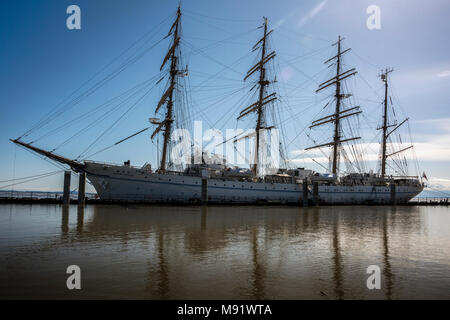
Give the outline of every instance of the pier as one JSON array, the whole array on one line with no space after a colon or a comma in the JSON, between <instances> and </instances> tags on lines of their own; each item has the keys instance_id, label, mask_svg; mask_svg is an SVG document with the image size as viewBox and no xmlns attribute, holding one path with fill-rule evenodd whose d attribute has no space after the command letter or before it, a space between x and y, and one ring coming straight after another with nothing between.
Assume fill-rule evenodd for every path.
<instances>
[{"instance_id":1,"label":"pier","mask_svg":"<svg viewBox=\"0 0 450 320\"><path fill-rule=\"evenodd\" d=\"M209 201L194 201L190 202L182 201L160 202L153 201L144 198L136 200L136 195L130 195L128 200L102 200L95 194L89 193L85 193L84 200L84 204L146 204L169 205L199 205L203 204L212 205L227 205L246 206L253 205L274 206L285 205L298 206L299 204L283 204L280 202L251 203L247 204L228 202L230 203L217 203ZM63 192L18 191L0 191L0 203L13 203L60 204L64 203ZM450 198L446 197L421 197L410 200L408 203L396 203L397 206L435 206L439 205L446 206L450 205ZM331 204L321 203L317 200L317 196L313 193L308 194L308 203L300 202L301 206L328 206ZM71 193L68 200L70 204L80 204L78 193ZM368 203L363 205L371 206L382 205L390 206L392 203L380 204L372 204ZM332 204L336 206L341 204Z\"/></svg>"}]
</instances>

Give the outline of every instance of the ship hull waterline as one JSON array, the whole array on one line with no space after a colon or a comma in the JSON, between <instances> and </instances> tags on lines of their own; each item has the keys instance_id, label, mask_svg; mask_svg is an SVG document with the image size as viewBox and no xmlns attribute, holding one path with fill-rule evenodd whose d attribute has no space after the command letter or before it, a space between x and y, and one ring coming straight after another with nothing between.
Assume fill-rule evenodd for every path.
<instances>
[{"instance_id":1,"label":"ship hull waterline","mask_svg":"<svg viewBox=\"0 0 450 320\"><path fill-rule=\"evenodd\" d=\"M87 177L94 187L100 199L116 201L139 201L161 203L199 203L202 199L202 177L179 174L167 174L151 173L135 168L96 165L90 164L85 169ZM209 203L229 204L234 203L250 204L259 203L272 203L293 204L303 202L303 188L301 184L287 183L252 182L213 178L208 178L207 183L207 199ZM392 203L391 186L383 186L359 185L352 186L335 185L318 185L318 199L321 204L388 204ZM395 195L395 203L406 203L419 194L424 188L420 185L416 186L407 185L403 186L396 186ZM312 186L309 186L308 198L313 199Z\"/></svg>"}]
</instances>

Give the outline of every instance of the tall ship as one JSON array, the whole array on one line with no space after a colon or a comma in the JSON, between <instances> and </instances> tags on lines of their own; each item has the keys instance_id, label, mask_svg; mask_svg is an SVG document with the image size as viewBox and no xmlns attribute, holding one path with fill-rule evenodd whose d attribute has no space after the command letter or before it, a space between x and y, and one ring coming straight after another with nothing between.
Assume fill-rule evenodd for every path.
<instances>
[{"instance_id":1,"label":"tall ship","mask_svg":"<svg viewBox=\"0 0 450 320\"><path fill-rule=\"evenodd\" d=\"M68 166L75 172L85 175L95 189L101 200L137 201L173 203L197 203L202 202L226 204L278 203L285 204L305 203L309 201L324 204L369 204L406 203L423 191L424 185L419 176L397 175L388 175L387 171L389 160L412 148L412 145L394 150L397 144L390 144L390 139L407 120L398 123L389 117L388 107L389 99L389 76L392 70L388 68L382 72L381 79L384 85L383 117L379 129L381 133L379 167L378 172L357 170L345 173L340 167L343 158L347 158L348 150L355 150L352 146L345 148L361 139L357 136L345 136L349 131L344 129L345 120L362 114L360 106L350 106L344 101L351 95L344 91L345 80L357 74L356 68L343 70L342 56L351 49L343 49L341 36L335 44L337 53L325 63L337 69L333 77L319 85L317 92L333 89L332 99L323 110L332 108L332 112L312 121L309 128L327 127L325 132L332 136L328 142L310 146L304 150L318 150L328 155L330 166L324 174L303 168L288 167L266 170L267 145L265 135L276 127L268 123L267 108L278 99L276 91L272 91L273 79L268 78L267 65L276 58L276 52L269 50L268 40L273 31L268 28L268 21L265 17L261 26L262 36L251 49L258 53L258 61L247 72L243 81L254 81L255 101L236 115L237 120L255 117L254 133L251 137L254 141L253 161L249 168L241 168L228 164L225 159L211 162L211 156L200 151L200 163L191 163L180 169L173 165L170 158L173 142L171 138L178 113L176 94L180 79L187 76L188 70L181 63L181 9L178 8L175 19L167 36L171 38L171 43L160 68L167 70L167 82L162 95L156 106L155 114L161 114L162 118L150 118L151 124L155 126L151 138L159 136L163 139L159 163L156 170L148 164L141 167L131 166L129 160L119 165L86 160L70 159L36 146L31 142L24 141L22 137L10 141L45 157ZM192 148L192 158L198 155L198 151ZM235 141L243 137L235 137Z\"/></svg>"}]
</instances>

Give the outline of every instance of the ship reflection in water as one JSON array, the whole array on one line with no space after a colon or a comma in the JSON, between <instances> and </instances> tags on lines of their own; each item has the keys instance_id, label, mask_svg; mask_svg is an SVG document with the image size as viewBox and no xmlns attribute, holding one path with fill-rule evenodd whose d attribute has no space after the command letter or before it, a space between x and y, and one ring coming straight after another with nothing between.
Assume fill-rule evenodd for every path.
<instances>
[{"instance_id":1,"label":"ship reflection in water","mask_svg":"<svg viewBox=\"0 0 450 320\"><path fill-rule=\"evenodd\" d=\"M450 298L450 211L444 207L404 207L372 206L302 208L294 207L249 207L115 206L88 206L84 209L73 206L65 210L61 206L45 205L0 205L0 298L81 298L210 299L381 299ZM66 267L77 264L81 269L81 290L66 290ZM381 290L368 290L366 284L369 275L366 271L369 265L378 265L381 271Z\"/></svg>"}]
</instances>

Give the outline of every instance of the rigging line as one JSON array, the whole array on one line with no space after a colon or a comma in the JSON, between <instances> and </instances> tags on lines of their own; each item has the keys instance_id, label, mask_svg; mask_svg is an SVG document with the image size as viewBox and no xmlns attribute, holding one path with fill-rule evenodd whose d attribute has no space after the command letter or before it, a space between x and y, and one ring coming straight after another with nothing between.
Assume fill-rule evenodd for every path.
<instances>
[{"instance_id":1,"label":"rigging line","mask_svg":"<svg viewBox=\"0 0 450 320\"><path fill-rule=\"evenodd\" d=\"M183 39L181 42L191 47L192 50L196 51L205 57L218 64L238 74L242 76L244 76L244 74L240 72L235 70L219 61L214 58L211 57L204 52L200 49L195 48L195 46L194 46L185 40Z\"/></svg>"},{"instance_id":2,"label":"rigging line","mask_svg":"<svg viewBox=\"0 0 450 320\"><path fill-rule=\"evenodd\" d=\"M418 176L421 176L420 164L416 153L416 148L412 148L413 156L413 161L414 161ZM411 131L410 124L409 126L409 121L407 121L407 126L409 134L410 141L412 145L414 144L413 137Z\"/></svg>"},{"instance_id":3,"label":"rigging line","mask_svg":"<svg viewBox=\"0 0 450 320\"><path fill-rule=\"evenodd\" d=\"M46 175L55 173L60 172L62 171L60 170L56 171L54 171L41 174L30 176L19 178L15 178L7 180L4 180L0 181L0 183L4 183L9 182L21 180L33 178Z\"/></svg>"},{"instance_id":4,"label":"rigging line","mask_svg":"<svg viewBox=\"0 0 450 320\"><path fill-rule=\"evenodd\" d=\"M277 148L279 150L280 156L284 165L284 168L287 168L286 155L285 157L286 151L285 147L286 143L286 138L285 129L281 122L281 110L283 101L279 100L272 104L272 108L268 110L271 117L272 124L280 131L280 139ZM277 63L276 65L274 64L271 65L271 71L275 74L279 73L279 64ZM277 82L273 86L275 92L281 92L280 87ZM282 165L280 163L280 168Z\"/></svg>"},{"instance_id":5,"label":"rigging line","mask_svg":"<svg viewBox=\"0 0 450 320\"><path fill-rule=\"evenodd\" d=\"M276 108L276 110L274 110L274 114L277 115L278 115L279 120L278 121L282 136L282 144L280 147L281 151L283 152L283 159L285 167L287 168L287 161L286 156L284 156L288 154L286 146L286 138L285 129L281 122L281 108Z\"/></svg>"},{"instance_id":6,"label":"rigging line","mask_svg":"<svg viewBox=\"0 0 450 320\"><path fill-rule=\"evenodd\" d=\"M223 89L225 90L218 90L219 94L209 95L205 95L199 98L195 98L195 105L203 104L209 102L207 101L212 101L218 98L232 94L233 92L247 90L250 86L250 84L246 84L245 87L239 86L233 85L235 86L228 88ZM195 93L200 91L198 90L192 90ZM209 91L212 92L212 90Z\"/></svg>"},{"instance_id":7,"label":"rigging line","mask_svg":"<svg viewBox=\"0 0 450 320\"><path fill-rule=\"evenodd\" d=\"M109 81L116 77L132 64L139 60L142 57L150 50L160 43L160 42L165 39L161 39L156 43L142 52L141 54L131 58L123 64L101 80L94 85L82 94L80 95L69 103L62 107L67 107L55 113L47 119L46 123L40 126L41 127L49 123L81 102L85 98L91 95Z\"/></svg>"},{"instance_id":8,"label":"rigging line","mask_svg":"<svg viewBox=\"0 0 450 320\"><path fill-rule=\"evenodd\" d=\"M183 80L186 86L183 92L183 97L185 100L185 109L186 115L183 116L185 117L178 117L177 120L178 122L178 119L182 119L184 118L193 120L192 119L191 108L188 106L192 106L192 102L193 100L192 95L192 91L190 78L184 78ZM189 124L185 127L192 130L192 128Z\"/></svg>"},{"instance_id":9,"label":"rigging line","mask_svg":"<svg viewBox=\"0 0 450 320\"><path fill-rule=\"evenodd\" d=\"M52 161L48 159L48 158L29 149L24 147L25 146L19 146L28 152L46 161L60 169L64 171L68 169L61 164L62 163Z\"/></svg>"},{"instance_id":10,"label":"rigging line","mask_svg":"<svg viewBox=\"0 0 450 320\"><path fill-rule=\"evenodd\" d=\"M377 92L370 84L362 75L363 74L359 73L356 75L359 76L367 85L381 101L382 100L385 99L381 97ZM379 88L378 90L380 90Z\"/></svg>"},{"instance_id":11,"label":"rigging line","mask_svg":"<svg viewBox=\"0 0 450 320\"><path fill-rule=\"evenodd\" d=\"M403 171L401 167L394 161L396 160L391 159L394 163L395 164L397 165L398 170L392 166L387 162L386 161L386 165L390 167L396 174L401 175L406 175Z\"/></svg>"},{"instance_id":12,"label":"rigging line","mask_svg":"<svg viewBox=\"0 0 450 320\"><path fill-rule=\"evenodd\" d=\"M212 75L208 78L204 80L204 81L200 83L199 87L200 87L206 83L209 83L209 80L214 77L215 77L219 74L223 72L228 68L226 67L222 68L224 69L219 70L216 74ZM245 58L251 54L251 52L247 52L247 53L236 60L230 65L233 66L237 64Z\"/></svg>"},{"instance_id":13,"label":"rigging line","mask_svg":"<svg viewBox=\"0 0 450 320\"><path fill-rule=\"evenodd\" d=\"M288 147L293 143L294 143L295 140L307 129L308 125L308 123L294 138L290 140L288 144L285 146ZM298 144L297 147L299 147Z\"/></svg>"},{"instance_id":14,"label":"rigging line","mask_svg":"<svg viewBox=\"0 0 450 320\"><path fill-rule=\"evenodd\" d=\"M291 107L290 101L292 101L287 95L286 97L286 101L280 97L279 101L287 106L288 110L291 115L291 117L294 117L293 112L292 105ZM288 85L284 82L281 82L281 86L283 87L283 92L287 92L286 85ZM281 116L280 112L281 112L280 108L278 108L278 110L280 121L281 122ZM276 91L281 91L280 88L277 83L276 87L278 90ZM278 63L277 65L277 71L281 70L280 69L280 67ZM283 139L285 139L285 135L283 133ZM282 123L280 123L280 127L282 124ZM282 96L281 94L280 96ZM285 144L285 141L284 142Z\"/></svg>"},{"instance_id":15,"label":"rigging line","mask_svg":"<svg viewBox=\"0 0 450 320\"><path fill-rule=\"evenodd\" d=\"M304 85L308 84L310 80L308 79L297 86L288 93L288 95L289 95L295 91L299 89L303 88ZM314 75L311 77L314 78L316 77L324 71L328 69L328 67L326 67L324 68ZM314 82L318 83L314 80L313 82Z\"/></svg>"},{"instance_id":16,"label":"rigging line","mask_svg":"<svg viewBox=\"0 0 450 320\"><path fill-rule=\"evenodd\" d=\"M217 95L206 97L202 99L199 100L198 97L195 102L195 103L191 104L193 105L193 109L199 107L199 105L208 103L207 107L203 109L204 111L214 106L213 102L218 101L216 102L223 101L224 98L228 98L241 91L248 89L248 85L244 86L237 89L228 91L224 93Z\"/></svg>"},{"instance_id":17,"label":"rigging line","mask_svg":"<svg viewBox=\"0 0 450 320\"><path fill-rule=\"evenodd\" d=\"M184 36L185 39L204 40L203 41L213 42L207 45L207 46L214 45L214 43L221 42L216 39L210 39L198 37L188 36ZM245 46L249 44L248 43L231 41L227 41L227 44L232 44L241 46Z\"/></svg>"},{"instance_id":18,"label":"rigging line","mask_svg":"<svg viewBox=\"0 0 450 320\"><path fill-rule=\"evenodd\" d=\"M286 60L287 62L292 63L299 60L300 58L300 61L304 59L312 57L318 55L325 47L318 49L314 50L313 50L305 54L298 56L295 57L289 60ZM326 47L327 49L328 47L328 46Z\"/></svg>"},{"instance_id":19,"label":"rigging line","mask_svg":"<svg viewBox=\"0 0 450 320\"><path fill-rule=\"evenodd\" d=\"M381 68L377 66L371 62L370 61L370 60L364 58L358 54L356 52L352 47L352 53L359 58L359 59L368 64L372 67L377 70L377 71L381 69Z\"/></svg>"},{"instance_id":20,"label":"rigging line","mask_svg":"<svg viewBox=\"0 0 450 320\"><path fill-rule=\"evenodd\" d=\"M147 87L143 87L117 104L110 110L105 113L102 114L98 117L92 121L86 126L65 140L53 149L52 152L56 151L58 149L67 143L71 140L93 127L100 122L104 120L110 116L121 107L136 96Z\"/></svg>"},{"instance_id":21,"label":"rigging line","mask_svg":"<svg viewBox=\"0 0 450 320\"><path fill-rule=\"evenodd\" d=\"M34 181L40 179L46 178L56 174L56 173L60 173L62 171L58 171L56 172L35 178L19 182L16 182L16 183L4 186L1 186L0 189L3 189L12 186L29 182Z\"/></svg>"},{"instance_id":22,"label":"rigging line","mask_svg":"<svg viewBox=\"0 0 450 320\"><path fill-rule=\"evenodd\" d=\"M84 154L97 142L98 142L101 137L102 137L118 123L124 116L142 101L150 92L156 85L155 83L155 85L145 92L143 96L141 97L123 113L116 121L99 136L94 142L89 145L87 149L80 154L77 158L78 159Z\"/></svg>"},{"instance_id":23,"label":"rigging line","mask_svg":"<svg viewBox=\"0 0 450 320\"><path fill-rule=\"evenodd\" d=\"M230 97L231 98L238 92L244 91L249 89L250 85L251 84L245 84L243 87L242 85L238 86L234 85L226 88L216 90L213 92L219 92L219 94L209 95L205 95L199 99L200 98L195 98L195 107L197 107L201 105L208 104L219 99L222 100L222 98ZM202 91L208 91L206 90L193 90L194 94L195 93ZM211 105L205 109L209 109ZM209 91L212 92L212 90Z\"/></svg>"},{"instance_id":24,"label":"rigging line","mask_svg":"<svg viewBox=\"0 0 450 320\"><path fill-rule=\"evenodd\" d=\"M209 76L207 77L215 76L207 73L206 73L195 70L190 69L189 71L190 73L199 74L201 76ZM216 75L215 77L218 79L229 81L238 82L242 82L242 79L234 79L230 78L222 77ZM197 87L199 86L195 86L193 87Z\"/></svg>"},{"instance_id":25,"label":"rigging line","mask_svg":"<svg viewBox=\"0 0 450 320\"><path fill-rule=\"evenodd\" d=\"M299 31L294 31L284 26L279 26L279 28L284 29L292 33L297 36L310 38L314 40L315 39L323 41L329 43L334 41L336 40L331 40L315 36L302 33L298 32ZM281 32L280 34L282 34Z\"/></svg>"},{"instance_id":26,"label":"rigging line","mask_svg":"<svg viewBox=\"0 0 450 320\"><path fill-rule=\"evenodd\" d=\"M116 57L114 58L102 68L98 71L67 97L60 102L45 115L34 125L31 128L18 138L19 139L30 134L34 129L35 131L36 126L39 126L41 122L49 116L62 104L69 99L82 88L88 83L92 80L98 75L105 70L116 61L119 59L144 38L151 33L150 31L146 33ZM161 26L164 22L170 18L170 16L161 21L161 22L151 29L152 32L156 32L159 30L155 27Z\"/></svg>"},{"instance_id":27,"label":"rigging line","mask_svg":"<svg viewBox=\"0 0 450 320\"><path fill-rule=\"evenodd\" d=\"M201 24L205 24L213 28L223 32L227 33L231 35L232 33L228 30L220 28L214 25L204 21L202 21L196 18L189 14L186 15L191 17L189 18L196 22Z\"/></svg>"},{"instance_id":28,"label":"rigging line","mask_svg":"<svg viewBox=\"0 0 450 320\"><path fill-rule=\"evenodd\" d=\"M222 88L224 89L236 87L236 84L234 83L230 84L214 85L202 86L205 88L210 88L208 89L214 88L212 89L220 90ZM195 88L198 86L190 86L190 88ZM241 80L240 82L242 82Z\"/></svg>"},{"instance_id":29,"label":"rigging line","mask_svg":"<svg viewBox=\"0 0 450 320\"><path fill-rule=\"evenodd\" d=\"M219 103L226 99L230 96L244 89L245 88L239 88L241 89L236 90L228 95L229 94L220 96L220 99L216 101L216 100L205 108L204 109L200 109L195 113L192 116L194 117L201 113L205 114L205 111L215 106ZM183 122L181 122L181 124L185 124L187 122L185 121Z\"/></svg>"},{"instance_id":30,"label":"rigging line","mask_svg":"<svg viewBox=\"0 0 450 320\"><path fill-rule=\"evenodd\" d=\"M296 146L300 149L302 150L298 155L298 157L303 155L307 153L310 150L306 150L294 142L295 140L294 138L290 143L290 144L294 144ZM324 152L322 148L319 148L319 150L322 154L324 158L328 158L328 155ZM312 141L315 145L318 140L315 140L311 138L309 134L307 134L308 139Z\"/></svg>"},{"instance_id":31,"label":"rigging line","mask_svg":"<svg viewBox=\"0 0 450 320\"><path fill-rule=\"evenodd\" d=\"M107 76L101 80L83 95L88 96L90 95L97 90L107 82L114 78L121 73L128 67L132 64L139 60L142 57L149 51L157 45L164 39L161 39L156 43L142 52L140 54L133 57L128 60L118 68L112 72ZM80 96L80 100L84 97ZM80 101L75 102L77 103Z\"/></svg>"},{"instance_id":32,"label":"rigging line","mask_svg":"<svg viewBox=\"0 0 450 320\"><path fill-rule=\"evenodd\" d=\"M238 86L235 84L231 84L233 85L223 86L202 86L202 88L200 89L195 89L191 90L195 93L202 92L211 92L213 89L214 91L215 92L224 92L231 90L229 89L234 89Z\"/></svg>"},{"instance_id":33,"label":"rigging line","mask_svg":"<svg viewBox=\"0 0 450 320\"><path fill-rule=\"evenodd\" d=\"M75 118L70 120L58 127L37 138L33 140L33 143L52 135L62 130L62 129L66 129L78 121L90 117L94 114L113 103L114 101L119 99L125 96L134 90L145 84L152 81L155 77L146 80L131 88L117 96L114 97L94 108L90 112L86 112Z\"/></svg>"},{"instance_id":34,"label":"rigging line","mask_svg":"<svg viewBox=\"0 0 450 320\"><path fill-rule=\"evenodd\" d=\"M218 44L220 44L224 43L230 39L231 39L244 36L245 35L249 34L259 29L255 28L247 31L231 35L231 36L221 40L216 40L213 43L200 48L199 49L199 50L203 50L214 47L215 46Z\"/></svg>"},{"instance_id":35,"label":"rigging line","mask_svg":"<svg viewBox=\"0 0 450 320\"><path fill-rule=\"evenodd\" d=\"M295 120L295 117L297 117L301 114L302 114L306 111L314 107L319 104L328 99L328 97L325 98L318 102L313 102L311 103L306 107L293 114L291 118L284 119L281 123L284 124L288 122L288 121ZM316 118L323 110L322 108L313 118ZM309 125L308 123L307 126Z\"/></svg>"},{"instance_id":36,"label":"rigging line","mask_svg":"<svg viewBox=\"0 0 450 320\"><path fill-rule=\"evenodd\" d=\"M190 81L188 81L189 91L189 95L191 103L190 103L194 108L193 100L194 100L192 96L192 91L190 85ZM191 121L193 121L193 116L190 112L189 117L190 118L184 118L186 122L182 123L182 125L186 124ZM204 112L204 111L200 109L199 112L203 114L203 116L206 120L208 124L212 127L210 122L208 118ZM186 95L188 94L186 91ZM216 97L213 98L216 99ZM182 117L181 119L183 119Z\"/></svg>"},{"instance_id":37,"label":"rigging line","mask_svg":"<svg viewBox=\"0 0 450 320\"><path fill-rule=\"evenodd\" d=\"M220 128L222 131L225 126L236 113L235 114L236 109L237 109L241 106L241 102L243 102L245 98L249 98L244 96L243 96L229 109L231 109L230 116L228 117ZM218 124L219 121L223 120L223 118L219 118L214 124L213 128L214 127Z\"/></svg>"},{"instance_id":38,"label":"rigging line","mask_svg":"<svg viewBox=\"0 0 450 320\"><path fill-rule=\"evenodd\" d=\"M109 149L126 141L150 129L150 127L147 127L123 139L109 146L94 153L86 157L87 158L93 157L93 156L98 154Z\"/></svg>"},{"instance_id":39,"label":"rigging line","mask_svg":"<svg viewBox=\"0 0 450 320\"><path fill-rule=\"evenodd\" d=\"M200 13L194 12L189 10L183 9L183 12L186 12L191 15L195 15L202 16L206 18L217 20L227 21L236 22L259 22L259 19L249 20L251 19L232 19L215 17L207 15Z\"/></svg>"}]
</instances>

